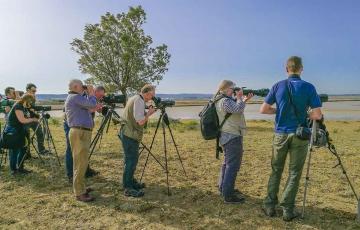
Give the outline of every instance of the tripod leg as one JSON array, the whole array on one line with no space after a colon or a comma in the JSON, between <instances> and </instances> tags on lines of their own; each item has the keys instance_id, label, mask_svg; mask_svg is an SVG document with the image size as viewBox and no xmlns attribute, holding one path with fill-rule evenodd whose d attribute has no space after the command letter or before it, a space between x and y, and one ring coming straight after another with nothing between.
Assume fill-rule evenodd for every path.
<instances>
[{"instance_id":1,"label":"tripod leg","mask_svg":"<svg viewBox=\"0 0 360 230\"><path fill-rule=\"evenodd\" d=\"M167 125L168 129L170 133L170 135L171 137L176 150L177 155L180 162L185 176L187 176L183 163L183 162L179 153L176 142L175 141L172 131L169 125Z\"/></svg>"},{"instance_id":2,"label":"tripod leg","mask_svg":"<svg viewBox=\"0 0 360 230\"><path fill-rule=\"evenodd\" d=\"M31 138L30 139L31 144L35 150L35 151L39 158L42 162L42 163L46 163L45 162L41 156L39 151L37 147L38 146L35 146L34 140L36 137L36 133L39 128L40 128L40 124L42 123L45 118L43 117L42 116L38 122L38 124Z\"/></svg>"},{"instance_id":3,"label":"tripod leg","mask_svg":"<svg viewBox=\"0 0 360 230\"><path fill-rule=\"evenodd\" d=\"M307 189L309 180L310 166L311 159L312 147L311 148L309 144L309 151L308 149L309 154L307 166L307 170L305 179L304 194L303 201L302 214L302 218L304 218L305 212L306 199L307 193Z\"/></svg>"},{"instance_id":4,"label":"tripod leg","mask_svg":"<svg viewBox=\"0 0 360 230\"><path fill-rule=\"evenodd\" d=\"M112 113L108 112L104 119L103 119L99 129L98 130L95 136L90 145L90 154L88 159L90 160L91 157L99 140L102 135L104 131L105 127L107 127L107 123L110 121L109 118L112 115L110 114Z\"/></svg>"},{"instance_id":5,"label":"tripod leg","mask_svg":"<svg viewBox=\"0 0 360 230\"><path fill-rule=\"evenodd\" d=\"M167 155L166 138L165 127L164 123L162 123L163 135L164 154L165 156L165 170L166 174L167 190L168 196L170 196L169 178L168 163Z\"/></svg>"},{"instance_id":6,"label":"tripod leg","mask_svg":"<svg viewBox=\"0 0 360 230\"><path fill-rule=\"evenodd\" d=\"M308 146L308 151L309 155L308 159L307 170L305 181L304 192L303 202L302 213L302 218L304 218L305 212L306 198L307 194L307 190L309 179L310 168L311 164L310 165L312 152L313 150L313 144L315 139L316 141L317 126L317 122L315 121L313 121L312 126L312 131L310 139L310 142Z\"/></svg>"},{"instance_id":7,"label":"tripod leg","mask_svg":"<svg viewBox=\"0 0 360 230\"><path fill-rule=\"evenodd\" d=\"M141 182L145 172L145 170L147 166L150 154L151 154L151 152L154 142L156 136L160 125L160 123L162 120L163 114L161 114L158 120L154 135L153 136L146 158L141 175L140 182ZM145 148L144 148L140 151L139 155L143 152ZM141 144L145 147L147 147L143 144ZM163 168L165 168L161 165L163 164L160 164ZM154 155L153 157L156 159ZM159 161L158 163L160 163Z\"/></svg>"}]
</instances>

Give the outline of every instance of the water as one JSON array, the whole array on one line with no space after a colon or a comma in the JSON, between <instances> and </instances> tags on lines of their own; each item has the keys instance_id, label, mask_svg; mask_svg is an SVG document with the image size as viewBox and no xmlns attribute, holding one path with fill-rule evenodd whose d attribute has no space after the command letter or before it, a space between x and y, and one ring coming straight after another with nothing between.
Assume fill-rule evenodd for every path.
<instances>
[{"instance_id":1,"label":"water","mask_svg":"<svg viewBox=\"0 0 360 230\"><path fill-rule=\"evenodd\" d=\"M360 120L360 101L345 101L341 102L330 102L324 103L323 110L326 119L331 120ZM167 112L170 117L176 119L199 119L198 113L202 110L203 106L189 106L185 107L179 107L167 108ZM250 104L246 106L245 115L246 119L257 120L273 120L275 115L264 115L259 113L260 104ZM49 111L50 115L54 117L63 117L63 112L59 110L57 111ZM121 116L122 112L122 109L117 109L117 111ZM154 116L158 116L158 113Z\"/></svg>"}]
</instances>

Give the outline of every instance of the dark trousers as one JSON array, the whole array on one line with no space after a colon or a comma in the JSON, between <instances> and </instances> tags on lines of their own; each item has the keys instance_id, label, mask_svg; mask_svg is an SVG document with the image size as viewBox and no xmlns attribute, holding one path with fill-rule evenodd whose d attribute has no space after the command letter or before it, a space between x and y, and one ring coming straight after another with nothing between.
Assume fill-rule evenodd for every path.
<instances>
[{"instance_id":1,"label":"dark trousers","mask_svg":"<svg viewBox=\"0 0 360 230\"><path fill-rule=\"evenodd\" d=\"M10 170L12 171L16 171L17 169L21 169L23 166L23 160L25 153L26 152L24 146L23 148L11 149L9 149L9 162Z\"/></svg>"},{"instance_id":2,"label":"dark trousers","mask_svg":"<svg viewBox=\"0 0 360 230\"><path fill-rule=\"evenodd\" d=\"M41 152L45 150L44 143L44 136L41 124L39 127L37 126L40 124L37 122L34 122L30 123L25 126L27 130L28 129L32 129L35 132L36 130L35 136L36 134L36 136L38 151ZM39 128L37 129L36 129L37 127Z\"/></svg>"},{"instance_id":3,"label":"dark trousers","mask_svg":"<svg viewBox=\"0 0 360 230\"><path fill-rule=\"evenodd\" d=\"M119 136L122 142L124 153L124 163L123 182L123 186L124 188L129 189L133 188L134 182L134 175L138 161L139 157L139 142L126 136L121 133L120 134Z\"/></svg>"},{"instance_id":4,"label":"dark trousers","mask_svg":"<svg viewBox=\"0 0 360 230\"><path fill-rule=\"evenodd\" d=\"M240 168L241 163L243 154L243 138L244 137L240 136L232 139L223 146L224 150L224 161L220 171L219 188L220 191L224 197L231 196L234 192L234 188L237 175Z\"/></svg>"},{"instance_id":5,"label":"dark trousers","mask_svg":"<svg viewBox=\"0 0 360 230\"><path fill-rule=\"evenodd\" d=\"M70 128L67 123L67 122L64 121L63 125L66 139L66 144L65 161L66 173L69 178L72 177L73 177L73 160L71 148L69 138L69 134Z\"/></svg>"}]
</instances>

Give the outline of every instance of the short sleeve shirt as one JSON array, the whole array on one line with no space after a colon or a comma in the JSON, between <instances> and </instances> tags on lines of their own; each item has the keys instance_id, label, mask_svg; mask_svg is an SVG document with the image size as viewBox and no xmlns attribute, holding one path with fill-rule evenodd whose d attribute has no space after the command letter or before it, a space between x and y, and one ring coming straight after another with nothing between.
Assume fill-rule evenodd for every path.
<instances>
[{"instance_id":1,"label":"short sleeve shirt","mask_svg":"<svg viewBox=\"0 0 360 230\"><path fill-rule=\"evenodd\" d=\"M134 117L136 121L137 122L138 122L145 119L145 102L141 96L140 96L135 99L133 109Z\"/></svg>"},{"instance_id":2,"label":"short sleeve shirt","mask_svg":"<svg viewBox=\"0 0 360 230\"><path fill-rule=\"evenodd\" d=\"M281 81L275 84L271 89L269 93L264 100L267 104L271 105L276 104L275 132L288 134L289 133L295 133L296 129L299 125L306 125L307 112L308 108L314 109L322 106L320 98L317 93L315 87L311 84L303 80L297 75L292 75L286 80ZM289 97L292 94L292 100L295 107L291 105ZM291 89L291 94L287 93L290 91L287 89ZM295 108L298 114L296 117Z\"/></svg>"}]
</instances>

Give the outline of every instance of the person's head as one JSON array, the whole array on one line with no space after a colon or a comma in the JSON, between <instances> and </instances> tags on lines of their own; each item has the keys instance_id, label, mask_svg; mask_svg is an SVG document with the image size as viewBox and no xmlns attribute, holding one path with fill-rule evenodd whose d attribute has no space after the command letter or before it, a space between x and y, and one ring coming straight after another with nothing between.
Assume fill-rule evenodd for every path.
<instances>
[{"instance_id":1,"label":"person's head","mask_svg":"<svg viewBox=\"0 0 360 230\"><path fill-rule=\"evenodd\" d=\"M102 86L96 86L95 89L95 98L96 96L97 100L101 100L103 99L105 95L105 91L106 91L104 87Z\"/></svg>"},{"instance_id":2,"label":"person's head","mask_svg":"<svg viewBox=\"0 0 360 230\"><path fill-rule=\"evenodd\" d=\"M82 81L78 79L72 79L72 81L71 79L69 83L68 87L69 85L69 90L76 93L82 94L84 90Z\"/></svg>"},{"instance_id":3,"label":"person's head","mask_svg":"<svg viewBox=\"0 0 360 230\"><path fill-rule=\"evenodd\" d=\"M26 94L24 95L23 95L19 101L19 103L23 105L26 108L31 108L32 104L35 103L35 99L34 96L33 96L30 94Z\"/></svg>"},{"instance_id":4,"label":"person's head","mask_svg":"<svg viewBox=\"0 0 360 230\"><path fill-rule=\"evenodd\" d=\"M224 95L228 96L232 96L234 92L235 84L235 83L229 80L222 80L219 85L218 88L218 93L224 94Z\"/></svg>"},{"instance_id":5,"label":"person's head","mask_svg":"<svg viewBox=\"0 0 360 230\"><path fill-rule=\"evenodd\" d=\"M26 93L33 95L35 95L37 91L37 89L36 85L32 83L28 83L26 86Z\"/></svg>"},{"instance_id":6,"label":"person's head","mask_svg":"<svg viewBox=\"0 0 360 230\"><path fill-rule=\"evenodd\" d=\"M13 87L7 87L5 90L5 95L8 99L12 99L14 100L16 99L15 88Z\"/></svg>"},{"instance_id":7,"label":"person's head","mask_svg":"<svg viewBox=\"0 0 360 230\"><path fill-rule=\"evenodd\" d=\"M303 70L303 66L301 57L295 56L290 56L292 57L288 58L286 65L286 70L289 76L294 74L299 75L301 74Z\"/></svg>"},{"instance_id":8,"label":"person's head","mask_svg":"<svg viewBox=\"0 0 360 230\"><path fill-rule=\"evenodd\" d=\"M141 90L141 94L143 97L145 102L147 102L151 100L152 100L153 97L155 97L155 86L150 84L147 84L143 86Z\"/></svg>"}]
</instances>

